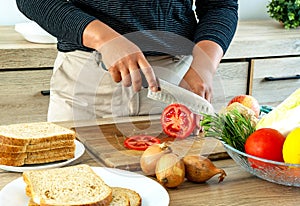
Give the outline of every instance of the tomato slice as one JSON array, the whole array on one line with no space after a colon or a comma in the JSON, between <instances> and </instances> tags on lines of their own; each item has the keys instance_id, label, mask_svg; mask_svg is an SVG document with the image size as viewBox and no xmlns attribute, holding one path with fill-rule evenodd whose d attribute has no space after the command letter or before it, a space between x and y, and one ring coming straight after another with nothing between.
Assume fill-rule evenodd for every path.
<instances>
[{"instance_id":1,"label":"tomato slice","mask_svg":"<svg viewBox=\"0 0 300 206\"><path fill-rule=\"evenodd\" d=\"M160 139L157 138L153 136L147 135L137 135L133 136L126 138L124 142L124 146L129 149L138 150L144 151L145 150L150 146L156 143L160 143Z\"/></svg>"},{"instance_id":2,"label":"tomato slice","mask_svg":"<svg viewBox=\"0 0 300 206\"><path fill-rule=\"evenodd\" d=\"M163 130L168 136L175 138L180 138L182 139L187 137L192 133L196 126L196 123L195 116L185 105L177 103L174 103L167 106L162 113L161 118L161 122Z\"/></svg>"}]
</instances>

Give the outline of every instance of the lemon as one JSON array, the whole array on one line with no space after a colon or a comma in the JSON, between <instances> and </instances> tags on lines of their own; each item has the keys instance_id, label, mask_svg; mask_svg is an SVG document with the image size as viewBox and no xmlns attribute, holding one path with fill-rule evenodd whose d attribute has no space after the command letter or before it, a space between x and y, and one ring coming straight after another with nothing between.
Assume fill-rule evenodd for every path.
<instances>
[{"instance_id":1,"label":"lemon","mask_svg":"<svg viewBox=\"0 0 300 206\"><path fill-rule=\"evenodd\" d=\"M300 164L300 127L294 129L288 134L284 143L282 153L283 151L283 158L285 163L296 164Z\"/></svg>"}]
</instances>

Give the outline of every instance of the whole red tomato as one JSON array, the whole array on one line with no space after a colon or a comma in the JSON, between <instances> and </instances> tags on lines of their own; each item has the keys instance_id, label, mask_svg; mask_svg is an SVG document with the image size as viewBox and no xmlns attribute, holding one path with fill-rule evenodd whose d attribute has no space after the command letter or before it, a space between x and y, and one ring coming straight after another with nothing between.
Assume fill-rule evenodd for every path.
<instances>
[{"instance_id":1,"label":"whole red tomato","mask_svg":"<svg viewBox=\"0 0 300 206\"><path fill-rule=\"evenodd\" d=\"M176 138L182 138L182 139L187 137L192 133L196 126L195 116L185 105L177 103L174 103L167 106L162 113L161 118L161 122L163 130L168 136Z\"/></svg>"},{"instance_id":2,"label":"whole red tomato","mask_svg":"<svg viewBox=\"0 0 300 206\"><path fill-rule=\"evenodd\" d=\"M278 131L274 129L270 128L261 128L252 133L247 139L245 145L245 151L246 153L251 155L269 160L277 161L279 162L283 162L283 157L282 152L283 144L285 140L285 137Z\"/></svg>"}]
</instances>

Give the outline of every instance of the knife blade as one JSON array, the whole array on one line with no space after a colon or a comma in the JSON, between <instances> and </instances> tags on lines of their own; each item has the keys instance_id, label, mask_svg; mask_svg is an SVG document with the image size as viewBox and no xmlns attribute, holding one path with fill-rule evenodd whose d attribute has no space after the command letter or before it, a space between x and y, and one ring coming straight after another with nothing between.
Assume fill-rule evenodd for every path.
<instances>
[{"instance_id":1,"label":"knife blade","mask_svg":"<svg viewBox=\"0 0 300 206\"><path fill-rule=\"evenodd\" d=\"M213 106L205 99L202 97L190 91L161 79L157 78L157 81L161 89L161 90L157 92L152 92L149 88L148 91L147 97L154 100L162 102L167 104L178 103L184 104L186 106L194 113L196 114L200 114L204 113L209 114L215 114Z\"/></svg>"}]
</instances>

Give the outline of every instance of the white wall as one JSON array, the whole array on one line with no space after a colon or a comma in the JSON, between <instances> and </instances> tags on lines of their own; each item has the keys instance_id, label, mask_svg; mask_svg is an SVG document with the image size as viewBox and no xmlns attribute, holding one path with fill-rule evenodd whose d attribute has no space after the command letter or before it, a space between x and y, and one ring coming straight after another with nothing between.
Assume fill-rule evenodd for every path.
<instances>
[{"instance_id":1,"label":"white wall","mask_svg":"<svg viewBox=\"0 0 300 206\"><path fill-rule=\"evenodd\" d=\"M240 4L239 13L239 18L242 20L248 20L265 19L269 19L270 17L268 16L266 6L269 1L270 0L239 0L239 6ZM18 11L15 0L0 0L0 25L13 25L17 23L28 21L28 20L22 13Z\"/></svg>"},{"instance_id":2,"label":"white wall","mask_svg":"<svg viewBox=\"0 0 300 206\"><path fill-rule=\"evenodd\" d=\"M18 23L28 21L28 20L18 9L15 0L0 0L0 25L13 25L16 23Z\"/></svg>"},{"instance_id":3,"label":"white wall","mask_svg":"<svg viewBox=\"0 0 300 206\"><path fill-rule=\"evenodd\" d=\"M268 2L270 2L270 0L239 0L239 16L240 20L251 20L266 19L270 19L269 14L268 16L266 5L267 7Z\"/></svg>"}]
</instances>

